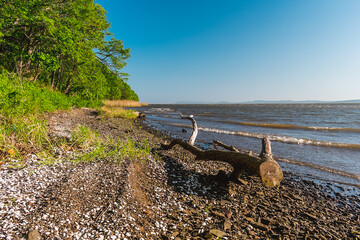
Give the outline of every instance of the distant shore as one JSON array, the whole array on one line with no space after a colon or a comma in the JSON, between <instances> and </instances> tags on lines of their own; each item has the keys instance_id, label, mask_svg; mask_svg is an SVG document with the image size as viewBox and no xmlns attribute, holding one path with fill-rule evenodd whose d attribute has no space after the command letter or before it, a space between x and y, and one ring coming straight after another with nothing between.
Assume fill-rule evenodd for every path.
<instances>
[{"instance_id":1,"label":"distant shore","mask_svg":"<svg viewBox=\"0 0 360 240\"><path fill-rule=\"evenodd\" d=\"M220 101L216 102L196 101L180 101L173 103L176 104L339 104L350 103L348 104L355 103L360 103L360 99L353 99L355 100L351 100L331 101L309 100L300 101L290 100L260 100L248 101L240 102Z\"/></svg>"}]
</instances>

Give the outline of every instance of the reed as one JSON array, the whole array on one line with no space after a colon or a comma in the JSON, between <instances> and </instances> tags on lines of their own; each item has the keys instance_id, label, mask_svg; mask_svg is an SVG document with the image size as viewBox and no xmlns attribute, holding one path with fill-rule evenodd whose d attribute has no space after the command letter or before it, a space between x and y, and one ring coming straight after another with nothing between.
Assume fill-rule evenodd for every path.
<instances>
[{"instance_id":1,"label":"reed","mask_svg":"<svg viewBox=\"0 0 360 240\"><path fill-rule=\"evenodd\" d=\"M146 106L149 104L147 103L142 103L137 101L129 100L105 100L103 102L106 107L137 107Z\"/></svg>"},{"instance_id":2,"label":"reed","mask_svg":"<svg viewBox=\"0 0 360 240\"><path fill-rule=\"evenodd\" d=\"M100 108L100 114L110 118L124 118L133 119L137 117L139 113L133 110L127 110L119 107L115 108L116 107L109 107L105 106Z\"/></svg>"}]
</instances>

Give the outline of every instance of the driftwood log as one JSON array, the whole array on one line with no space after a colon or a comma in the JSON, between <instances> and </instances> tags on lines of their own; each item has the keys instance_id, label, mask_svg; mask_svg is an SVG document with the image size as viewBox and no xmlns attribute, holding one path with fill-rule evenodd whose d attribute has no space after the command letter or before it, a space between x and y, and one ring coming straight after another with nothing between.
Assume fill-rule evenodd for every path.
<instances>
[{"instance_id":1,"label":"driftwood log","mask_svg":"<svg viewBox=\"0 0 360 240\"><path fill-rule=\"evenodd\" d=\"M186 119L191 120L193 127L193 131L191 136L188 142L190 145L194 145L198 132L198 127L196 122L194 118L193 119L193 115L188 116L184 116L180 114L181 118L182 119Z\"/></svg>"},{"instance_id":2,"label":"driftwood log","mask_svg":"<svg viewBox=\"0 0 360 240\"><path fill-rule=\"evenodd\" d=\"M229 163L234 169L230 177L237 179L240 178L243 171L247 170L260 177L264 185L270 187L279 186L281 181L283 178L283 174L281 169L277 162L273 159L271 151L271 141L267 138L262 139L262 149L261 153L258 157L253 155L251 152L242 152L232 146L229 146L218 141L214 141L214 143L230 151L216 150L202 150L194 146L195 139L192 137L197 134L197 128L196 123L192 116L186 117L181 116L182 119L190 119L193 123L194 131L196 128L196 134L193 133L188 143L183 140L175 139L169 144L160 146L162 150L167 150L172 148L176 145L178 145L196 156L195 160L212 161L220 161Z\"/></svg>"},{"instance_id":3,"label":"driftwood log","mask_svg":"<svg viewBox=\"0 0 360 240\"><path fill-rule=\"evenodd\" d=\"M219 141L215 140L213 140L214 146L216 146L214 147L219 146L227 150L232 151L238 152L240 151L233 146L230 146L223 143Z\"/></svg>"}]
</instances>

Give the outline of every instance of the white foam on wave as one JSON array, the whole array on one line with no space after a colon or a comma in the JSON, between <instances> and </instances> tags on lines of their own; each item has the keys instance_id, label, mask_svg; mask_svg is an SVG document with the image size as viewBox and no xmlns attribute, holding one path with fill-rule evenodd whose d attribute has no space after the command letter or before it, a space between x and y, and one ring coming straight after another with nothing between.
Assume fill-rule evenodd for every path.
<instances>
[{"instance_id":1,"label":"white foam on wave","mask_svg":"<svg viewBox=\"0 0 360 240\"><path fill-rule=\"evenodd\" d=\"M150 112L163 112L161 113L168 112L174 112L174 110L170 108L151 108L147 111Z\"/></svg>"},{"instance_id":2,"label":"white foam on wave","mask_svg":"<svg viewBox=\"0 0 360 240\"><path fill-rule=\"evenodd\" d=\"M208 132L213 132L222 134L235 135L247 137L259 138L261 139L265 137L268 137L270 141L275 141L293 144L306 145L311 145L328 147L345 148L351 148L360 149L360 145L356 144L342 143L338 143L322 141L315 140L302 138L298 138L287 136L275 135L271 135L254 133L239 131L231 131L218 129L210 128L199 127L200 130Z\"/></svg>"}]
</instances>

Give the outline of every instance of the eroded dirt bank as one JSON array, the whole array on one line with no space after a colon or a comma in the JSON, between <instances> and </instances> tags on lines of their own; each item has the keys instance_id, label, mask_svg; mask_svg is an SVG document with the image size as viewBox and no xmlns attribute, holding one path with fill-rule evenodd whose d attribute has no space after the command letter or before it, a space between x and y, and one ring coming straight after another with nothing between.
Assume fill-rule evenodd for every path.
<instances>
[{"instance_id":1,"label":"eroded dirt bank","mask_svg":"<svg viewBox=\"0 0 360 240\"><path fill-rule=\"evenodd\" d=\"M194 162L194 156L178 147L168 151L158 151L155 156L152 152L146 161L127 160L120 164L107 159L88 162L74 163L60 157L57 163L49 165L38 165L41 159L34 155L29 155L26 167L18 170L9 169L3 164L0 171L0 239L27 239L29 231L37 230L43 239L281 239L360 239L360 197L331 192L329 186L320 186L285 172L285 177L280 188L267 188L262 186L259 179L246 175L241 182L234 183L228 180L227 176L232 169L223 163L209 162ZM97 115L92 109L77 109L69 112L60 112L48 115L48 122L52 137L66 136L79 124L87 126L105 136L125 140L129 137L138 143L146 139L157 148L166 137L147 129L138 122L124 119L107 119Z\"/></svg>"}]
</instances>

